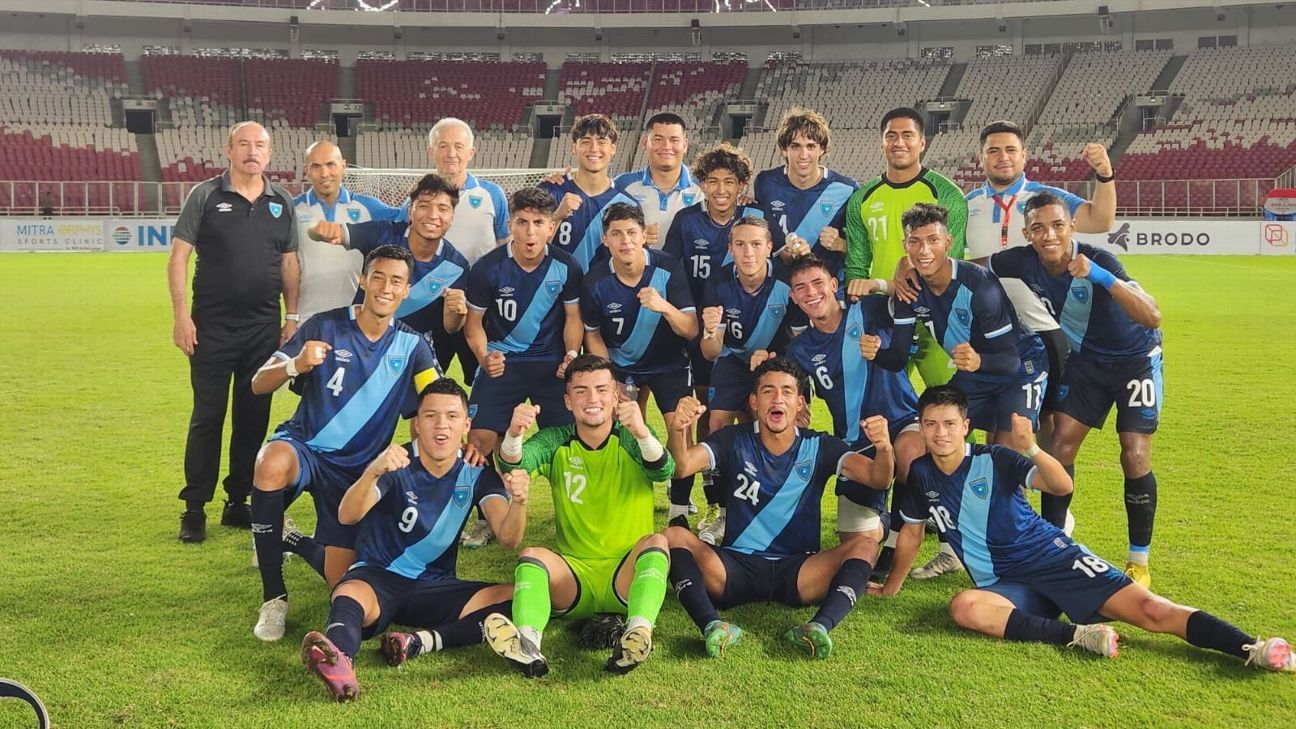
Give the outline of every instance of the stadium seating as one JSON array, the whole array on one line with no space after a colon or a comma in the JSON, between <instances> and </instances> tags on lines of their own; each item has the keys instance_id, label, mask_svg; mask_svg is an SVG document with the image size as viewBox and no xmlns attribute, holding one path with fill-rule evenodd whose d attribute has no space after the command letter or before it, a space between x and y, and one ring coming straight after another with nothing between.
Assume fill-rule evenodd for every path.
<instances>
[{"instance_id":1,"label":"stadium seating","mask_svg":"<svg viewBox=\"0 0 1296 729\"><path fill-rule=\"evenodd\" d=\"M384 130L363 133L357 139L357 155L356 164L363 167L415 169L430 169L431 165L427 153L427 129L420 130ZM501 131L487 130L475 133L474 144L476 151L472 166L476 168L525 168L529 166L531 151L534 140L528 132Z\"/></svg>"},{"instance_id":2,"label":"stadium seating","mask_svg":"<svg viewBox=\"0 0 1296 729\"><path fill-rule=\"evenodd\" d=\"M562 102L573 109L575 117L591 113L602 113L612 117L624 128L628 128L630 120L640 115L650 82L651 65L640 63L619 64L613 63L565 63L562 68L560 78Z\"/></svg>"},{"instance_id":3,"label":"stadium seating","mask_svg":"<svg viewBox=\"0 0 1296 729\"><path fill-rule=\"evenodd\" d=\"M496 127L510 129L522 123L527 107L544 96L545 63L511 62L498 63L480 62L401 61L362 60L356 63L356 93L373 105L375 121L389 129L426 129L443 117L456 117L469 121L477 130Z\"/></svg>"},{"instance_id":4,"label":"stadium seating","mask_svg":"<svg viewBox=\"0 0 1296 729\"><path fill-rule=\"evenodd\" d=\"M207 58L171 55L167 56L146 56L141 59L141 69L147 92L156 98L165 100L170 112L170 121L178 127L192 126L227 127L244 118L239 60L227 58Z\"/></svg>"},{"instance_id":5,"label":"stadium seating","mask_svg":"<svg viewBox=\"0 0 1296 729\"><path fill-rule=\"evenodd\" d=\"M309 128L327 118L323 111L328 101L338 96L338 65L331 61L296 59L245 59L242 70L246 89L248 117L265 121L274 126Z\"/></svg>"}]
</instances>

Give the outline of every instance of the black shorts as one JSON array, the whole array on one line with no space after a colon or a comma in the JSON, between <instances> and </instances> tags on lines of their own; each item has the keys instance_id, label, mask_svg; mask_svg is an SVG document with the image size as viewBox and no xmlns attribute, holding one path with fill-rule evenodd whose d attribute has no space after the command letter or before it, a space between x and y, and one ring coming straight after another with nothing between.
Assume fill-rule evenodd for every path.
<instances>
[{"instance_id":1,"label":"black shorts","mask_svg":"<svg viewBox=\"0 0 1296 729\"><path fill-rule=\"evenodd\" d=\"M1060 392L1060 400L1057 412L1061 412L1092 428L1102 428L1113 404L1117 409L1116 431L1149 434L1157 432L1163 399L1163 366L1162 355L1159 347L1148 355L1112 363L1097 363L1084 356L1072 356Z\"/></svg>"},{"instance_id":2,"label":"black shorts","mask_svg":"<svg viewBox=\"0 0 1296 729\"><path fill-rule=\"evenodd\" d=\"M564 402L565 382L556 375L559 360L509 360L506 355L505 370L499 377L491 377L478 367L469 399L469 413L473 429L482 429L502 433L509 427L515 406L529 400L532 404L542 406L536 422L542 428L554 425L564 425L572 422L572 416Z\"/></svg>"},{"instance_id":3,"label":"black shorts","mask_svg":"<svg viewBox=\"0 0 1296 729\"><path fill-rule=\"evenodd\" d=\"M712 371L715 363L707 359L701 352L700 348L695 343L690 345L688 351L693 385L699 387L706 387L710 385Z\"/></svg>"},{"instance_id":4,"label":"black shorts","mask_svg":"<svg viewBox=\"0 0 1296 729\"><path fill-rule=\"evenodd\" d=\"M651 374L639 374L625 373L619 370L615 372L616 379L624 383L628 381L638 388L649 388L661 414L673 413L681 399L692 395L692 380L690 370L686 368L670 372Z\"/></svg>"},{"instance_id":5,"label":"black shorts","mask_svg":"<svg viewBox=\"0 0 1296 729\"><path fill-rule=\"evenodd\" d=\"M776 602L792 607L800 607L804 605L799 595L797 584L800 569L811 554L796 555L773 559L747 554L730 549L708 545L717 553L724 565L727 573L724 594L716 604L717 609L726 609L755 602Z\"/></svg>"},{"instance_id":6,"label":"black shorts","mask_svg":"<svg viewBox=\"0 0 1296 729\"><path fill-rule=\"evenodd\" d=\"M1048 366L1048 381L1043 401L1042 412L1054 412L1058 410L1059 394L1069 355L1069 346L1064 333L1061 328L1037 333L1043 343L1047 358Z\"/></svg>"},{"instance_id":7,"label":"black shorts","mask_svg":"<svg viewBox=\"0 0 1296 729\"><path fill-rule=\"evenodd\" d=\"M416 628L433 629L458 620L463 609L480 590L494 586L494 583L461 580L453 578L435 581L423 581L413 580L373 565L354 566L344 574L338 586L350 581L362 581L369 585L376 595L380 613L376 622L364 628L363 638L368 639L386 630L393 623Z\"/></svg>"}]
</instances>

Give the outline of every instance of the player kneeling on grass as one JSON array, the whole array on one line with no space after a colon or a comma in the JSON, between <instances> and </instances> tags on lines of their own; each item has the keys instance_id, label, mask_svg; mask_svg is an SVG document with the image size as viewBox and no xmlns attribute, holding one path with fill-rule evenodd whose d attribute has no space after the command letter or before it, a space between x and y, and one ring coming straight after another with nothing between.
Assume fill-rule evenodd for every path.
<instances>
[{"instance_id":1,"label":"player kneeling on grass","mask_svg":"<svg viewBox=\"0 0 1296 729\"><path fill-rule=\"evenodd\" d=\"M968 399L953 386L938 386L925 391L919 401L920 426L929 452L912 463L908 489L903 490L900 510L905 523L897 545L895 564L884 587L870 586L870 594L894 595L899 591L923 537L924 523L931 515L978 587L958 593L950 603L950 615L960 627L1009 640L1076 646L1110 658L1118 654L1118 634L1104 621L1122 621L1152 632L1173 634L1196 646L1244 658L1246 663L1277 671L1296 671L1296 656L1283 638L1258 639L1206 612L1176 604L1153 593L1101 559L1034 512L1026 500L1022 486L1061 496L1072 491L1072 481L1060 463L1035 445L1030 420L1014 414L1009 447L968 445ZM1075 623L1056 620L1064 611Z\"/></svg>"},{"instance_id":2,"label":"player kneeling on grass","mask_svg":"<svg viewBox=\"0 0 1296 729\"><path fill-rule=\"evenodd\" d=\"M515 662L526 677L540 677L549 670L541 649L541 637L551 615L577 619L600 613L627 614L626 628L605 668L612 673L626 673L641 664L652 651L652 627L664 600L669 566L666 539L653 532L653 483L669 480L675 463L645 423L637 402L618 400L619 387L610 360L589 354L576 357L566 369L565 404L576 420L573 424L543 428L523 444L522 436L535 421L540 407L518 404L497 455L501 470L519 469L546 476L552 488L557 550L533 547L522 550L515 574L513 621L493 614L486 621L486 640L497 653Z\"/></svg>"},{"instance_id":3,"label":"player kneeling on grass","mask_svg":"<svg viewBox=\"0 0 1296 729\"><path fill-rule=\"evenodd\" d=\"M415 419L416 441L406 446L392 445L380 454L341 498L337 519L343 524L359 524L355 561L335 588L325 632L312 631L304 637L301 656L307 669L320 678L333 697L342 701L355 699L360 692L352 663L363 639L379 633L392 623L426 628L415 633L390 632L382 637L381 650L392 666L424 653L481 643L486 616L508 613L512 586L460 580L455 570L459 536L474 507L479 505L503 546L517 547L525 530L529 477L524 471L498 476L493 470L465 462L460 452L469 426L467 395L454 380L442 379L429 384L421 393Z\"/></svg>"},{"instance_id":4,"label":"player kneeling on grass","mask_svg":"<svg viewBox=\"0 0 1296 729\"><path fill-rule=\"evenodd\" d=\"M820 506L827 478L838 476L838 490L887 490L893 476L894 458L886 420L878 415L864 420L862 429L874 448L873 459L851 451L841 439L794 425L799 412L807 406L801 387L806 375L789 359L774 357L757 366L749 404L757 423L731 425L711 433L701 445L691 445L691 426L706 409L691 397L680 401L667 444L677 462L676 477L713 469L729 519L721 546L706 544L684 527L669 527L664 533L671 547L671 579L679 600L704 635L708 655L717 656L741 638L741 629L721 620L717 611L756 601L777 601L792 607L821 604L811 622L791 628L783 637L815 658L826 658L833 651L829 632L844 619L866 587L879 542L870 534L820 552Z\"/></svg>"}]
</instances>

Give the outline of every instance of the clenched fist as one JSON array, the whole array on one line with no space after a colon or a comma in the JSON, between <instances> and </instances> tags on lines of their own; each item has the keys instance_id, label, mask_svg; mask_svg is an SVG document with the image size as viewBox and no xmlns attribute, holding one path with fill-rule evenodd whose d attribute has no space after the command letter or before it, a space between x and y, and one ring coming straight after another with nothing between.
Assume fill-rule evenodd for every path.
<instances>
[{"instance_id":1,"label":"clenched fist","mask_svg":"<svg viewBox=\"0 0 1296 729\"><path fill-rule=\"evenodd\" d=\"M1096 143L1088 143L1084 148L1082 152L1082 156L1085 160L1098 175L1104 177L1111 177L1114 173L1107 149L1103 145Z\"/></svg>"},{"instance_id":2,"label":"clenched fist","mask_svg":"<svg viewBox=\"0 0 1296 729\"><path fill-rule=\"evenodd\" d=\"M679 401L675 410L672 426L675 431L687 432L700 418L707 409L697 398L688 395Z\"/></svg>"},{"instance_id":3,"label":"clenched fist","mask_svg":"<svg viewBox=\"0 0 1296 729\"><path fill-rule=\"evenodd\" d=\"M981 363L981 359L978 353L973 349L969 343L964 342L955 346L952 352L952 361L954 365L958 370L966 372L976 372L980 367Z\"/></svg>"},{"instance_id":4,"label":"clenched fist","mask_svg":"<svg viewBox=\"0 0 1296 729\"><path fill-rule=\"evenodd\" d=\"M722 306L712 306L702 308L702 321L704 334L714 335L720 326L724 314L724 310Z\"/></svg>"},{"instance_id":5,"label":"clenched fist","mask_svg":"<svg viewBox=\"0 0 1296 729\"><path fill-rule=\"evenodd\" d=\"M824 249L835 252L845 252L846 248L846 242L837 229L829 226L822 229L819 236L819 243Z\"/></svg>"},{"instance_id":6,"label":"clenched fist","mask_svg":"<svg viewBox=\"0 0 1296 729\"><path fill-rule=\"evenodd\" d=\"M324 362L328 352L333 348L328 343L316 340L310 340L305 343L299 353L295 358L295 365L299 374L305 374Z\"/></svg>"},{"instance_id":7,"label":"clenched fist","mask_svg":"<svg viewBox=\"0 0 1296 729\"><path fill-rule=\"evenodd\" d=\"M583 203L582 197L572 192L567 192L563 196L554 214L554 219L558 221L565 220L580 208Z\"/></svg>"},{"instance_id":8,"label":"clenched fist","mask_svg":"<svg viewBox=\"0 0 1296 729\"><path fill-rule=\"evenodd\" d=\"M445 290L444 296L445 304L445 310L453 315L466 315L468 311L465 292L461 289L451 288Z\"/></svg>"},{"instance_id":9,"label":"clenched fist","mask_svg":"<svg viewBox=\"0 0 1296 729\"><path fill-rule=\"evenodd\" d=\"M860 339L860 347L861 355L867 360L871 361L875 359L881 348L882 340L879 336L864 334Z\"/></svg>"},{"instance_id":10,"label":"clenched fist","mask_svg":"<svg viewBox=\"0 0 1296 729\"><path fill-rule=\"evenodd\" d=\"M494 351L490 351L480 363L482 368L489 377L496 378L501 377L505 369L505 356L502 352Z\"/></svg>"},{"instance_id":11,"label":"clenched fist","mask_svg":"<svg viewBox=\"0 0 1296 729\"><path fill-rule=\"evenodd\" d=\"M509 495L511 503L517 505L525 505L529 496L530 476L525 470L515 469L501 475L501 479Z\"/></svg>"},{"instance_id":12,"label":"clenched fist","mask_svg":"<svg viewBox=\"0 0 1296 729\"><path fill-rule=\"evenodd\" d=\"M637 291L637 297L641 306L649 311L657 313L664 313L669 305L657 289L647 286Z\"/></svg>"},{"instance_id":13,"label":"clenched fist","mask_svg":"<svg viewBox=\"0 0 1296 729\"><path fill-rule=\"evenodd\" d=\"M520 437L532 427L541 409L539 405L533 405L523 402L515 407L507 433L512 437Z\"/></svg>"},{"instance_id":14,"label":"clenched fist","mask_svg":"<svg viewBox=\"0 0 1296 729\"><path fill-rule=\"evenodd\" d=\"M615 410L616 418L636 439L645 437L650 434L644 422L642 412L637 402L629 400L624 400L617 403Z\"/></svg>"},{"instance_id":15,"label":"clenched fist","mask_svg":"<svg viewBox=\"0 0 1296 729\"><path fill-rule=\"evenodd\" d=\"M879 453L891 450L892 446L890 439L888 423L884 417L879 415L873 415L860 422L866 436L875 447L875 451Z\"/></svg>"},{"instance_id":16,"label":"clenched fist","mask_svg":"<svg viewBox=\"0 0 1296 729\"><path fill-rule=\"evenodd\" d=\"M410 466L409 454L402 445L391 444L370 463L367 470L374 476L379 476Z\"/></svg>"},{"instance_id":17,"label":"clenched fist","mask_svg":"<svg viewBox=\"0 0 1296 729\"><path fill-rule=\"evenodd\" d=\"M335 222L322 221L308 229L308 236L313 240L328 243L334 245L342 245L345 237L345 229L343 224Z\"/></svg>"}]
</instances>

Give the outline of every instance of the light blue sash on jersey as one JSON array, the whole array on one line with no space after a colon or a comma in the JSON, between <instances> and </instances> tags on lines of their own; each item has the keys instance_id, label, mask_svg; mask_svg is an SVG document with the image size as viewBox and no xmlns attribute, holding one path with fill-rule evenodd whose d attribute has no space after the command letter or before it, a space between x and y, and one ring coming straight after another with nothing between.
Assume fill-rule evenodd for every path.
<instances>
[{"instance_id":1,"label":"light blue sash on jersey","mask_svg":"<svg viewBox=\"0 0 1296 729\"><path fill-rule=\"evenodd\" d=\"M797 507L814 473L819 447L819 437L803 437L786 480L764 507L757 512L748 525L729 545L734 550L748 554L766 551L776 538L785 530L797 511ZM766 487L775 487L775 484L765 484Z\"/></svg>"}]
</instances>

